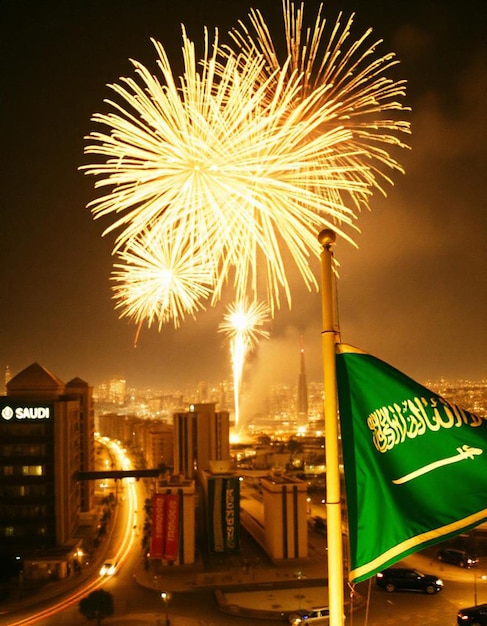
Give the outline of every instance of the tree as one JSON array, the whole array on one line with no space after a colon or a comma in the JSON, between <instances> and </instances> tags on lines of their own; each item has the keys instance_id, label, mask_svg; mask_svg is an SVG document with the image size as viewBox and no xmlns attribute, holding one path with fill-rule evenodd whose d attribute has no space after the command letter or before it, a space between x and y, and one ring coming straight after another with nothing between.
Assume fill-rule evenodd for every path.
<instances>
[{"instance_id":1,"label":"tree","mask_svg":"<svg viewBox=\"0 0 487 626\"><path fill-rule=\"evenodd\" d=\"M101 626L101 620L114 614L114 608L113 597L111 593L101 589L97 589L89 594L87 597L81 599L79 603L79 612L89 620L96 620L97 626Z\"/></svg>"}]
</instances>

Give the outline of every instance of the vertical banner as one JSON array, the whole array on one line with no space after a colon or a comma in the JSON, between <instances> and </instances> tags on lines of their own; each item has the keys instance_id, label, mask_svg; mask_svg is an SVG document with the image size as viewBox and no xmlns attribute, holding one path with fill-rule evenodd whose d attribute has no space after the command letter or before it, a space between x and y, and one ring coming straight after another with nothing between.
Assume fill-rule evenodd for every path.
<instances>
[{"instance_id":1,"label":"vertical banner","mask_svg":"<svg viewBox=\"0 0 487 626\"><path fill-rule=\"evenodd\" d=\"M151 558L163 558L164 554L164 545L166 521L165 500L167 496L163 494L154 494L152 502L152 525L151 548Z\"/></svg>"},{"instance_id":2,"label":"vertical banner","mask_svg":"<svg viewBox=\"0 0 487 626\"><path fill-rule=\"evenodd\" d=\"M208 479L208 531L209 549L213 552L234 552L239 550L239 533L240 527L239 504L239 493L240 483L238 477L228 476L215 476Z\"/></svg>"},{"instance_id":3,"label":"vertical banner","mask_svg":"<svg viewBox=\"0 0 487 626\"><path fill-rule=\"evenodd\" d=\"M164 558L169 561L177 561L179 552L180 518L180 497L176 494L169 494L165 496L166 500L166 526L164 552Z\"/></svg>"},{"instance_id":4,"label":"vertical banner","mask_svg":"<svg viewBox=\"0 0 487 626\"><path fill-rule=\"evenodd\" d=\"M210 489L209 490L210 499L209 504L211 519L209 527L210 529L210 549L215 552L224 552L224 534L222 514L223 490L223 479L219 477L210 479L209 484Z\"/></svg>"},{"instance_id":5,"label":"vertical banner","mask_svg":"<svg viewBox=\"0 0 487 626\"><path fill-rule=\"evenodd\" d=\"M238 550L239 546L239 482L238 477L224 478L224 504L225 550L232 552Z\"/></svg>"}]
</instances>

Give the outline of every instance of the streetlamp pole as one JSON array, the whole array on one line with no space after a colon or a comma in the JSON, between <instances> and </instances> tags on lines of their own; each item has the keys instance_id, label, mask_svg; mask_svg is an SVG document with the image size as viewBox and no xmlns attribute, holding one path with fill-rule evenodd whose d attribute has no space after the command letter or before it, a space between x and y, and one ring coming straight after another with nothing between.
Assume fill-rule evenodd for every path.
<instances>
[{"instance_id":1,"label":"streetlamp pole","mask_svg":"<svg viewBox=\"0 0 487 626\"><path fill-rule=\"evenodd\" d=\"M477 606L478 602L477 591L477 575L475 571L474 574L474 606ZM487 576L483 575L479 577L482 580L486 580Z\"/></svg>"}]
</instances>

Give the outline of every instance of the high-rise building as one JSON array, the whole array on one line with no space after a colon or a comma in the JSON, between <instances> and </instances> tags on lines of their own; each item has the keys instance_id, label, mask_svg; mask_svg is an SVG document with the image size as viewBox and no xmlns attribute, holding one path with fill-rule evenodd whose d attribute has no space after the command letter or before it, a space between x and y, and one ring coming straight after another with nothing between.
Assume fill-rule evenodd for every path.
<instances>
[{"instance_id":1,"label":"high-rise building","mask_svg":"<svg viewBox=\"0 0 487 626\"><path fill-rule=\"evenodd\" d=\"M57 578L66 576L74 564L81 541L78 534L81 513L93 508L93 490L91 486L82 487L77 478L77 472L94 470L94 414L91 397L91 389L82 379L76 378L66 384L38 363L34 363L8 381L6 396L0 398L0 546L4 551L15 550L24 557L24 576L43 577L42 568Z\"/></svg>"},{"instance_id":2,"label":"high-rise building","mask_svg":"<svg viewBox=\"0 0 487 626\"><path fill-rule=\"evenodd\" d=\"M304 347L301 345L300 358L300 370L298 379L297 398L297 415L299 423L307 423L308 419L308 392L306 375Z\"/></svg>"},{"instance_id":3,"label":"high-rise building","mask_svg":"<svg viewBox=\"0 0 487 626\"><path fill-rule=\"evenodd\" d=\"M115 378L100 384L96 388L96 397L99 402L109 402L115 404L123 405L126 399L127 389L126 380Z\"/></svg>"},{"instance_id":4,"label":"high-rise building","mask_svg":"<svg viewBox=\"0 0 487 626\"><path fill-rule=\"evenodd\" d=\"M77 377L66 383L65 392L68 396L73 396L79 399L79 420L80 440L79 471L92 471L95 466L95 455L94 436L95 428L94 409L92 397L92 388L84 381L81 378ZM81 512L87 512L91 511L93 507L95 486L93 481L85 481L80 484Z\"/></svg>"},{"instance_id":5,"label":"high-rise building","mask_svg":"<svg viewBox=\"0 0 487 626\"><path fill-rule=\"evenodd\" d=\"M191 404L187 412L174 414L174 473L183 475L192 479L198 471L204 471L210 469L210 461L227 461L231 460L230 453L229 428L229 413L225 411L216 411L214 403Z\"/></svg>"},{"instance_id":6,"label":"high-rise building","mask_svg":"<svg viewBox=\"0 0 487 626\"><path fill-rule=\"evenodd\" d=\"M6 364L4 375L4 390L3 388L2 394L5 395L6 393L6 388L7 384L11 378L10 367L7 365Z\"/></svg>"}]
</instances>

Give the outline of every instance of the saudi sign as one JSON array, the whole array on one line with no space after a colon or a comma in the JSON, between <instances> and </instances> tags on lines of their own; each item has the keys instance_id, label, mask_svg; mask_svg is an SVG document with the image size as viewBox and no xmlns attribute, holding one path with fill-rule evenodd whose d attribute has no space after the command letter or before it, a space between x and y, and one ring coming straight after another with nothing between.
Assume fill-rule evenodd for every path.
<instances>
[{"instance_id":1,"label":"saudi sign","mask_svg":"<svg viewBox=\"0 0 487 626\"><path fill-rule=\"evenodd\" d=\"M341 343L337 348L337 383L346 490L350 548L350 580L359 582L412 553L477 525L487 519L487 421L452 404L379 359Z\"/></svg>"},{"instance_id":2,"label":"saudi sign","mask_svg":"<svg viewBox=\"0 0 487 626\"><path fill-rule=\"evenodd\" d=\"M51 420L53 413L53 406L49 405L29 404L30 405L20 404L17 402L13 402L11 398L4 398L0 400L0 421L10 422L24 421L28 422L33 421L41 421Z\"/></svg>"}]
</instances>

